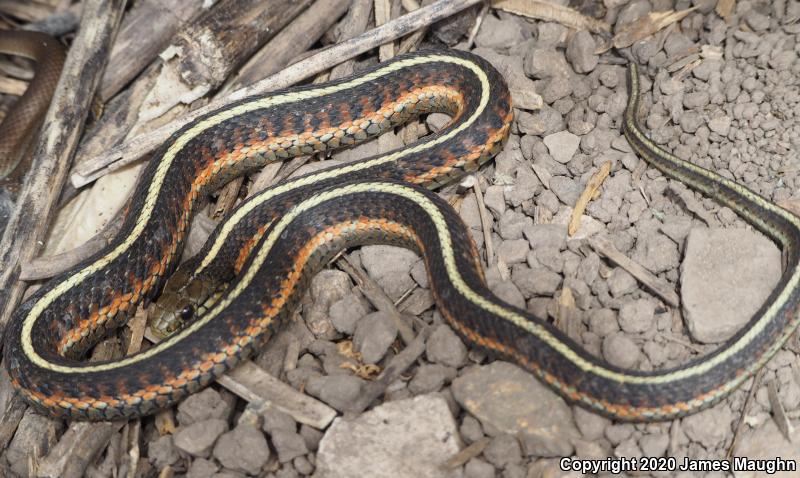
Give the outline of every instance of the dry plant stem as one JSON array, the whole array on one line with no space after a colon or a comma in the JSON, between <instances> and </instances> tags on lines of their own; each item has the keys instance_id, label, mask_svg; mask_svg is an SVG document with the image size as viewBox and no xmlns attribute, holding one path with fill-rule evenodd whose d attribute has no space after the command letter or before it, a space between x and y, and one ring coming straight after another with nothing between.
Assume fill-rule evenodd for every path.
<instances>
[{"instance_id":1,"label":"dry plant stem","mask_svg":"<svg viewBox=\"0 0 800 478\"><path fill-rule=\"evenodd\" d=\"M247 96L266 93L275 89L286 87L328 69L346 59L352 58L375 47L398 38L425 26L429 25L480 2L480 0L439 0L438 2L408 14L350 40L340 43L306 59L294 64L280 72L249 87L238 90L230 95L195 111L183 119L169 123L144 135L139 136L124 144L79 166L72 172L71 180L76 187L84 186L101 176L132 162L164 142L168 137L182 126L203 114Z\"/></svg>"},{"instance_id":2,"label":"dry plant stem","mask_svg":"<svg viewBox=\"0 0 800 478\"><path fill-rule=\"evenodd\" d=\"M118 37L112 49L106 72L101 83L99 95L102 102L106 102L117 93L137 75L164 49L181 26L195 17L201 12L202 2L188 2L181 0L144 0L136 3L133 9L125 15Z\"/></svg>"},{"instance_id":3,"label":"dry plant stem","mask_svg":"<svg viewBox=\"0 0 800 478\"><path fill-rule=\"evenodd\" d=\"M475 24L471 30L467 40L467 48L473 48L475 38L480 30L483 20L485 16L488 12L489 8L488 4L485 4L481 9L478 15L475 20Z\"/></svg>"},{"instance_id":4,"label":"dry plant stem","mask_svg":"<svg viewBox=\"0 0 800 478\"><path fill-rule=\"evenodd\" d=\"M19 423L23 416L27 408L27 404L22 400L18 394L13 394L8 401L5 408L0 416L0 454L6 449L10 441L14 435Z\"/></svg>"},{"instance_id":5,"label":"dry plant stem","mask_svg":"<svg viewBox=\"0 0 800 478\"><path fill-rule=\"evenodd\" d=\"M568 225L568 235L572 236L577 233L580 226L580 220L585 210L589 203L595 195L605 179L610 174L611 166L611 161L606 161L592 177L588 182L585 188L577 201L570 218Z\"/></svg>"},{"instance_id":6,"label":"dry plant stem","mask_svg":"<svg viewBox=\"0 0 800 478\"><path fill-rule=\"evenodd\" d=\"M678 295L674 290L670 284L656 276L642 266L626 256L615 247L608 239L600 237L595 237L589 240L589 245L599 254L607 258L625 270L668 304L673 307L678 307L680 302Z\"/></svg>"},{"instance_id":7,"label":"dry plant stem","mask_svg":"<svg viewBox=\"0 0 800 478\"><path fill-rule=\"evenodd\" d=\"M581 14L576 10L556 4L555 2L539 0L492 0L492 7L496 9L503 10L511 13L541 20L557 22L574 29L579 30L585 29L599 34L610 33L610 27L607 23Z\"/></svg>"},{"instance_id":8,"label":"dry plant stem","mask_svg":"<svg viewBox=\"0 0 800 478\"><path fill-rule=\"evenodd\" d=\"M413 331L409 325L404 320L391 299L374 280L367 275L365 271L350 261L346 255L336 261L336 265L341 269L349 274L359 287L363 294L376 309L388 313L397 327L400 334L401 338L406 345L410 344L414 339Z\"/></svg>"},{"instance_id":9,"label":"dry plant stem","mask_svg":"<svg viewBox=\"0 0 800 478\"><path fill-rule=\"evenodd\" d=\"M21 264L19 280L28 281L46 279L65 271L109 244L118 232L122 224L122 217L118 216L106 225L104 229L79 247L63 253L37 258Z\"/></svg>"},{"instance_id":10,"label":"dry plant stem","mask_svg":"<svg viewBox=\"0 0 800 478\"><path fill-rule=\"evenodd\" d=\"M108 444L114 434L122 428L125 422L102 422L98 423L74 422L48 455L40 464L37 471L37 476L41 477L64 478L78 478L83 477L86 469Z\"/></svg>"},{"instance_id":11,"label":"dry plant stem","mask_svg":"<svg viewBox=\"0 0 800 478\"><path fill-rule=\"evenodd\" d=\"M63 10L57 11L47 17L37 21L29 23L21 27L24 30L36 31L48 34L52 36L57 37L73 31L78 27L81 18L82 2L73 3L69 8Z\"/></svg>"},{"instance_id":12,"label":"dry plant stem","mask_svg":"<svg viewBox=\"0 0 800 478\"><path fill-rule=\"evenodd\" d=\"M45 117L41 133L33 156L32 169L20 194L16 207L0 241L0 332L4 331L8 319L22 297L26 285L18 281L20 263L30 260L37 254L44 240L48 226L70 167L70 163L91 104L92 98L99 83L125 4L124 0L86 0L80 30L70 50L49 110Z\"/></svg>"},{"instance_id":13,"label":"dry plant stem","mask_svg":"<svg viewBox=\"0 0 800 478\"><path fill-rule=\"evenodd\" d=\"M726 453L726 459L731 459L733 456L735 446L743 427L750 403L755 395L760 385L765 368L761 368L756 374L741 410L731 443Z\"/></svg>"},{"instance_id":14,"label":"dry plant stem","mask_svg":"<svg viewBox=\"0 0 800 478\"><path fill-rule=\"evenodd\" d=\"M342 41L349 40L357 36L362 34L366 31L372 12L373 0L353 0L347 14L340 24L338 41ZM331 79L346 77L354 72L355 60L349 59L331 68Z\"/></svg>"},{"instance_id":15,"label":"dry plant stem","mask_svg":"<svg viewBox=\"0 0 800 478\"><path fill-rule=\"evenodd\" d=\"M222 0L186 28L177 33L172 45L178 53L177 61L171 63L181 79L191 87L208 86L215 88L222 84L235 69L262 45L275 36L277 32L287 25L310 4L312 0L273 0L267 3L260 0Z\"/></svg>"},{"instance_id":16,"label":"dry plant stem","mask_svg":"<svg viewBox=\"0 0 800 478\"><path fill-rule=\"evenodd\" d=\"M300 392L269 374L250 360L242 363L218 379L219 383L235 394L247 401L265 408L276 408L290 415L297 421L319 429L324 429L337 415L336 411L327 405L311 397Z\"/></svg>"},{"instance_id":17,"label":"dry plant stem","mask_svg":"<svg viewBox=\"0 0 800 478\"><path fill-rule=\"evenodd\" d=\"M346 0L318 0L283 29L258 52L247 61L236 78L231 89L237 89L251 84L277 72L291 61L306 51L345 13L350 3Z\"/></svg>"},{"instance_id":18,"label":"dry plant stem","mask_svg":"<svg viewBox=\"0 0 800 478\"><path fill-rule=\"evenodd\" d=\"M378 27L390 21L391 17L390 13L391 7L389 0L374 0L375 23ZM379 60L383 62L388 60L394 57L394 46L392 42L383 43L379 48Z\"/></svg>"},{"instance_id":19,"label":"dry plant stem","mask_svg":"<svg viewBox=\"0 0 800 478\"><path fill-rule=\"evenodd\" d=\"M453 470L467 463L471 459L481 454L491 440L487 437L483 437L463 449L450 458L443 464L443 468L447 470Z\"/></svg>"},{"instance_id":20,"label":"dry plant stem","mask_svg":"<svg viewBox=\"0 0 800 478\"><path fill-rule=\"evenodd\" d=\"M473 185L473 189L478 205L478 210L483 234L486 253L487 266L491 267L494 262L494 255L493 242L491 232L491 223L488 218L488 214L485 205L479 179L476 177Z\"/></svg>"},{"instance_id":21,"label":"dry plant stem","mask_svg":"<svg viewBox=\"0 0 800 478\"><path fill-rule=\"evenodd\" d=\"M415 363L425 350L425 344L427 339L432 331L432 327L426 325L411 342L408 342L406 347L390 360L383 372L372 382L367 382L364 386L361 394L354 404L350 407L349 412L358 413L363 412L371 403L382 395L391 383L398 379L409 367Z\"/></svg>"}]
</instances>

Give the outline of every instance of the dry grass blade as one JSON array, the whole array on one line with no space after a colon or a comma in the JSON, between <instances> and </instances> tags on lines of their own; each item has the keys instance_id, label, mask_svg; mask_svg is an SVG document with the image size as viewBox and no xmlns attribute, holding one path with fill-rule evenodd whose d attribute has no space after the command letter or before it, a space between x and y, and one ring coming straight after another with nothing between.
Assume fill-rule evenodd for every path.
<instances>
[{"instance_id":1,"label":"dry grass blade","mask_svg":"<svg viewBox=\"0 0 800 478\"><path fill-rule=\"evenodd\" d=\"M471 459L481 454L491 440L487 437L483 437L463 449L447 460L442 466L444 470L453 470L467 463Z\"/></svg>"},{"instance_id":2,"label":"dry grass blade","mask_svg":"<svg viewBox=\"0 0 800 478\"><path fill-rule=\"evenodd\" d=\"M656 12L652 12L643 16L627 25L617 32L612 41L613 46L617 48L625 48L655 33L668 26L681 20L687 15L696 9L696 6L688 9L677 11L672 10Z\"/></svg>"},{"instance_id":3,"label":"dry grass blade","mask_svg":"<svg viewBox=\"0 0 800 478\"><path fill-rule=\"evenodd\" d=\"M611 161L606 161L599 169L595 175L589 180L585 188L573 209L568 226L568 235L572 236L578 231L580 224L580 219L589 203L595 195L605 179L610 173L611 165Z\"/></svg>"},{"instance_id":4,"label":"dry grass blade","mask_svg":"<svg viewBox=\"0 0 800 478\"><path fill-rule=\"evenodd\" d=\"M606 34L610 33L611 29L608 23L583 15L576 10L546 1L536 0L495 0L491 3L493 8L523 16L541 20L557 22L574 29L579 30L588 30L595 33L602 34Z\"/></svg>"}]
</instances>

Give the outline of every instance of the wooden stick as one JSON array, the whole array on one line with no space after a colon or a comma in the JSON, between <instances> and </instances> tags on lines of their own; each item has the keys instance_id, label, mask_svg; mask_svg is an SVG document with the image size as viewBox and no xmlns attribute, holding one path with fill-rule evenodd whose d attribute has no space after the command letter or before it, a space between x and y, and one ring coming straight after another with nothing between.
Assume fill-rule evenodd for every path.
<instances>
[{"instance_id":1,"label":"wooden stick","mask_svg":"<svg viewBox=\"0 0 800 478\"><path fill-rule=\"evenodd\" d=\"M670 284L656 276L642 266L626 256L614 247L614 246L608 239L600 237L589 238L590 245L600 255L604 256L624 269L648 288L661 298L668 304L674 307L678 307L680 302L679 297Z\"/></svg>"},{"instance_id":2,"label":"wooden stick","mask_svg":"<svg viewBox=\"0 0 800 478\"><path fill-rule=\"evenodd\" d=\"M286 87L328 69L346 59L352 58L382 44L405 35L424 26L429 25L480 2L482 0L440 0L433 4L410 13L350 40L345 41L294 64L280 72L249 87L238 90L223 98L195 111L179 121L171 122L144 135L138 136L130 141L75 168L71 174L71 181L75 187L81 187L112 171L132 162L161 144L173 133L196 118L247 96L262 94L275 89Z\"/></svg>"},{"instance_id":3,"label":"wooden stick","mask_svg":"<svg viewBox=\"0 0 800 478\"><path fill-rule=\"evenodd\" d=\"M20 263L32 259L43 244L48 226L70 167L70 162L76 147L95 92L98 86L125 4L124 0L85 0L81 27L70 50L34 153L31 171L21 192L16 207L0 241L0 332L4 331L8 319L22 297L26 284L18 282Z\"/></svg>"}]
</instances>

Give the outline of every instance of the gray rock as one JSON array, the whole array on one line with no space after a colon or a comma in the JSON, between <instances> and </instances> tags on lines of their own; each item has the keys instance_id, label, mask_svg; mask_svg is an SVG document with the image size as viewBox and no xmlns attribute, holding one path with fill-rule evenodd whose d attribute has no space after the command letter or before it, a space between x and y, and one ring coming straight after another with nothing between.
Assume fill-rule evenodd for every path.
<instances>
[{"instance_id":1,"label":"gray rock","mask_svg":"<svg viewBox=\"0 0 800 478\"><path fill-rule=\"evenodd\" d=\"M464 472L465 478L495 478L495 468L490 464L478 458L473 458L466 464Z\"/></svg>"},{"instance_id":2,"label":"gray rock","mask_svg":"<svg viewBox=\"0 0 800 478\"><path fill-rule=\"evenodd\" d=\"M544 247L537 248L528 253L527 260L529 266L533 268L540 264L557 273L561 273L563 270L564 260L559 251L558 248L551 246L542 246Z\"/></svg>"},{"instance_id":3,"label":"gray rock","mask_svg":"<svg viewBox=\"0 0 800 478\"><path fill-rule=\"evenodd\" d=\"M639 446L645 456L652 457L660 457L665 455L669 445L669 436L664 433L656 433L643 436L639 441Z\"/></svg>"},{"instance_id":4,"label":"gray rock","mask_svg":"<svg viewBox=\"0 0 800 478\"><path fill-rule=\"evenodd\" d=\"M601 337L604 337L619 330L618 321L617 323L616 315L613 310L606 308L601 309L595 309L589 312L589 330Z\"/></svg>"},{"instance_id":5,"label":"gray rock","mask_svg":"<svg viewBox=\"0 0 800 478\"><path fill-rule=\"evenodd\" d=\"M300 428L300 434L303 438L305 443L308 450L313 451L317 451L319 443L323 436L323 433L319 430L308 425L303 424Z\"/></svg>"},{"instance_id":6,"label":"gray rock","mask_svg":"<svg viewBox=\"0 0 800 478\"><path fill-rule=\"evenodd\" d=\"M449 367L458 368L466 364L467 358L467 349L462 341L449 326L442 324L437 327L431 334L426 343L426 357L432 362L441 364Z\"/></svg>"},{"instance_id":7,"label":"gray rock","mask_svg":"<svg viewBox=\"0 0 800 478\"><path fill-rule=\"evenodd\" d=\"M307 476L312 474L314 470L314 466L309 460L306 456L298 456L292 461L292 465L299 474L303 476Z\"/></svg>"},{"instance_id":8,"label":"gray rock","mask_svg":"<svg viewBox=\"0 0 800 478\"><path fill-rule=\"evenodd\" d=\"M378 362L382 359L389 347L396 338L398 330L394 321L387 312L377 311L366 316L357 324L353 340L356 348L362 355L364 363L372 364Z\"/></svg>"},{"instance_id":9,"label":"gray rock","mask_svg":"<svg viewBox=\"0 0 800 478\"><path fill-rule=\"evenodd\" d=\"M501 434L493 437L483 452L484 457L497 468L504 469L510 465L521 463L522 457L519 441L513 436L508 434Z\"/></svg>"},{"instance_id":10,"label":"gray rock","mask_svg":"<svg viewBox=\"0 0 800 478\"><path fill-rule=\"evenodd\" d=\"M580 30L571 36L567 44L566 53L566 57L576 72L581 73L587 73L592 71L597 65L600 57L595 53L596 45L594 40L589 32L585 30Z\"/></svg>"},{"instance_id":11,"label":"gray rock","mask_svg":"<svg viewBox=\"0 0 800 478\"><path fill-rule=\"evenodd\" d=\"M609 419L597 414L586 410L576 405L573 409L575 422L582 435L585 439L594 441L599 440L603 437L605 428L612 422Z\"/></svg>"},{"instance_id":12,"label":"gray rock","mask_svg":"<svg viewBox=\"0 0 800 478\"><path fill-rule=\"evenodd\" d=\"M415 395L425 394L439 391L445 384L453 380L457 373L456 369L439 364L422 364L417 370L415 375L408 385L408 390Z\"/></svg>"},{"instance_id":13,"label":"gray rock","mask_svg":"<svg viewBox=\"0 0 800 478\"><path fill-rule=\"evenodd\" d=\"M227 419L231 411L231 407L214 388L208 387L198 393L191 395L178 404L177 420L181 426L188 426L194 423L214 418L219 419Z\"/></svg>"},{"instance_id":14,"label":"gray rock","mask_svg":"<svg viewBox=\"0 0 800 478\"><path fill-rule=\"evenodd\" d=\"M308 327L315 337L330 340L336 335L328 313L332 303L341 299L351 291L352 286L348 275L342 271L336 270L322 270L312 279L309 291L313 304L305 311L303 316Z\"/></svg>"},{"instance_id":15,"label":"gray rock","mask_svg":"<svg viewBox=\"0 0 800 478\"><path fill-rule=\"evenodd\" d=\"M733 421L733 416L729 408L725 406L717 406L689 416L683 419L683 430L688 437L692 440L699 443L708 449L713 449L723 443L729 436L731 432L731 425Z\"/></svg>"},{"instance_id":16,"label":"gray rock","mask_svg":"<svg viewBox=\"0 0 800 478\"><path fill-rule=\"evenodd\" d=\"M529 298L533 296L553 296L556 291L561 284L562 280L561 275L542 267L530 268L522 266L513 268L512 279L522 293L524 297Z\"/></svg>"},{"instance_id":17,"label":"gray rock","mask_svg":"<svg viewBox=\"0 0 800 478\"><path fill-rule=\"evenodd\" d=\"M512 240L521 239L523 234L522 232L524 228L533 224L533 220L526 215L512 210L507 210L500 218L498 224L498 231L501 237L505 240Z\"/></svg>"},{"instance_id":18,"label":"gray rock","mask_svg":"<svg viewBox=\"0 0 800 478\"><path fill-rule=\"evenodd\" d=\"M446 473L441 468L442 458L451 456L459 451L457 427L445 400L437 395L424 395L415 398L384 403L352 420L335 419L320 443L316 461L318 474L327 478L349 478L357 476L368 476L372 478L454 478L464 476L459 469Z\"/></svg>"},{"instance_id":19,"label":"gray rock","mask_svg":"<svg viewBox=\"0 0 800 478\"><path fill-rule=\"evenodd\" d=\"M359 295L352 293L348 293L342 298L332 303L329 309L329 314L333 325L336 330L342 333L350 335L354 333L357 322L368 313L368 309Z\"/></svg>"},{"instance_id":20,"label":"gray rock","mask_svg":"<svg viewBox=\"0 0 800 478\"><path fill-rule=\"evenodd\" d=\"M293 417L286 413L275 408L271 408L263 412L262 416L263 420L262 429L267 433L271 435L278 430L283 430L294 431L297 429L297 425Z\"/></svg>"},{"instance_id":21,"label":"gray rock","mask_svg":"<svg viewBox=\"0 0 800 478\"><path fill-rule=\"evenodd\" d=\"M515 365L505 362L497 361L485 366L476 367L454 380L451 388L458 403L481 421L483 427L490 435L509 434L519 436L522 441L526 454L540 456L568 456L572 451L571 439L578 437L578 432L572 423L570 410L564 401L526 372Z\"/></svg>"},{"instance_id":22,"label":"gray rock","mask_svg":"<svg viewBox=\"0 0 800 478\"><path fill-rule=\"evenodd\" d=\"M413 286L414 282L409 273L412 267L419 259L415 253L406 249L393 246L378 245L361 247L362 263L368 273L384 290L393 300L397 300L404 293Z\"/></svg>"},{"instance_id":23,"label":"gray rock","mask_svg":"<svg viewBox=\"0 0 800 478\"><path fill-rule=\"evenodd\" d=\"M217 472L219 471L219 467L215 464L213 460L209 460L202 458L197 458L191 462L191 464L186 474L186 478L210 478L215 477Z\"/></svg>"},{"instance_id":24,"label":"gray rock","mask_svg":"<svg viewBox=\"0 0 800 478\"><path fill-rule=\"evenodd\" d=\"M608 279L608 288L613 297L621 297L637 290L637 282L635 278L622 268L616 266L612 271Z\"/></svg>"},{"instance_id":25,"label":"gray rock","mask_svg":"<svg viewBox=\"0 0 800 478\"><path fill-rule=\"evenodd\" d=\"M638 364L641 358L641 353L638 345L625 335L621 333L612 333L603 339L602 349L603 355L610 364L626 369L632 369Z\"/></svg>"},{"instance_id":26,"label":"gray rock","mask_svg":"<svg viewBox=\"0 0 800 478\"><path fill-rule=\"evenodd\" d=\"M277 430L270 437L272 443L275 449L278 454L278 458L281 463L285 463L290 461L299 456L306 455L308 451L305 441L301 435L293 431L281 430Z\"/></svg>"},{"instance_id":27,"label":"gray rock","mask_svg":"<svg viewBox=\"0 0 800 478\"><path fill-rule=\"evenodd\" d=\"M196 422L186 427L181 426L174 435L174 443L176 448L190 455L204 458L210 455L212 448L218 437L228 430L228 423L221 419L214 418Z\"/></svg>"},{"instance_id":28,"label":"gray rock","mask_svg":"<svg viewBox=\"0 0 800 478\"><path fill-rule=\"evenodd\" d=\"M781 255L779 249L765 237L743 229L716 229L694 228L690 233L687 240L685 258L681 268L681 303L688 328L693 337L701 342L718 343L730 337L746 323L764 302L780 278L781 270Z\"/></svg>"},{"instance_id":29,"label":"gray rock","mask_svg":"<svg viewBox=\"0 0 800 478\"><path fill-rule=\"evenodd\" d=\"M524 239L516 239L514 240L505 240L497 247L496 252L497 256L501 258L506 264L511 265L517 263L525 262L529 247L528 242Z\"/></svg>"},{"instance_id":30,"label":"gray rock","mask_svg":"<svg viewBox=\"0 0 800 478\"><path fill-rule=\"evenodd\" d=\"M484 202L487 208L497 217L502 217L506 210L504 186L497 185L493 185L488 187L484 195Z\"/></svg>"},{"instance_id":31,"label":"gray rock","mask_svg":"<svg viewBox=\"0 0 800 478\"><path fill-rule=\"evenodd\" d=\"M213 450L214 457L227 469L238 471L252 475L256 475L267 462L270 456L270 451L265 437L259 430L249 424L241 424L232 430L220 436Z\"/></svg>"},{"instance_id":32,"label":"gray rock","mask_svg":"<svg viewBox=\"0 0 800 478\"><path fill-rule=\"evenodd\" d=\"M567 231L566 226L555 224L537 224L523 228L523 234L528 241L531 247L535 250L542 247L549 246L562 250L566 249Z\"/></svg>"},{"instance_id":33,"label":"gray rock","mask_svg":"<svg viewBox=\"0 0 800 478\"><path fill-rule=\"evenodd\" d=\"M469 444L476 442L485 436L479 421L469 414L465 414L459 431L462 438Z\"/></svg>"},{"instance_id":34,"label":"gray rock","mask_svg":"<svg viewBox=\"0 0 800 478\"><path fill-rule=\"evenodd\" d=\"M502 20L490 15L484 17L483 24L475 38L475 44L479 47L497 49L505 49L520 44L524 39L523 31L519 22L513 18Z\"/></svg>"},{"instance_id":35,"label":"gray rock","mask_svg":"<svg viewBox=\"0 0 800 478\"><path fill-rule=\"evenodd\" d=\"M571 160L578 149L580 142L580 138L574 134L568 131L562 131L543 137L543 142L548 148L551 157L561 164L567 164Z\"/></svg>"},{"instance_id":36,"label":"gray rock","mask_svg":"<svg viewBox=\"0 0 800 478\"><path fill-rule=\"evenodd\" d=\"M502 281L490 286L491 291L496 297L510 305L521 309L525 309L525 298L522 294L517 286L510 280Z\"/></svg>"},{"instance_id":37,"label":"gray rock","mask_svg":"<svg viewBox=\"0 0 800 478\"><path fill-rule=\"evenodd\" d=\"M710 130L722 136L727 136L730 130L732 119L728 116L722 116L711 119L708 123L708 126Z\"/></svg>"},{"instance_id":38,"label":"gray rock","mask_svg":"<svg viewBox=\"0 0 800 478\"><path fill-rule=\"evenodd\" d=\"M574 206L576 203L582 191L580 185L574 180L565 176L556 176L550 179L550 189L559 199L563 203L570 206Z\"/></svg>"},{"instance_id":39,"label":"gray rock","mask_svg":"<svg viewBox=\"0 0 800 478\"><path fill-rule=\"evenodd\" d=\"M641 232L640 228L640 236L637 240L633 256L633 259L641 264L653 273L657 274L674 268L678 266L680 260L680 256L676 244L667 237L655 231Z\"/></svg>"},{"instance_id":40,"label":"gray rock","mask_svg":"<svg viewBox=\"0 0 800 478\"><path fill-rule=\"evenodd\" d=\"M655 305L653 301L646 299L639 299L625 302L620 309L619 316L619 322L622 330L629 333L642 333L647 331L654 325L655 311Z\"/></svg>"},{"instance_id":41,"label":"gray rock","mask_svg":"<svg viewBox=\"0 0 800 478\"><path fill-rule=\"evenodd\" d=\"M350 375L330 375L326 376L315 376L308 379L306 391L310 394L318 398L338 411L346 411L361 394L363 382L360 378Z\"/></svg>"},{"instance_id":42,"label":"gray rock","mask_svg":"<svg viewBox=\"0 0 800 478\"><path fill-rule=\"evenodd\" d=\"M180 457L173 443L173 437L170 435L163 435L148 444L147 455L148 459L156 469L162 469L177 462Z\"/></svg>"}]
</instances>

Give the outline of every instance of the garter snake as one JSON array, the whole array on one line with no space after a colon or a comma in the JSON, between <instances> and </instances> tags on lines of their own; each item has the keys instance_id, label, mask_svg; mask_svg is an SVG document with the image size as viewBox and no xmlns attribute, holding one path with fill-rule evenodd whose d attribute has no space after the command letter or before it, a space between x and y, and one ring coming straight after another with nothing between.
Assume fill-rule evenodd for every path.
<instances>
[{"instance_id":1,"label":"garter snake","mask_svg":"<svg viewBox=\"0 0 800 478\"><path fill-rule=\"evenodd\" d=\"M65 58L65 49L58 41L46 34L29 31L14 31L0 30L0 53L23 56L36 62L34 76L25 92L10 109L0 126L0 181L10 175L20 162L32 137L32 131L38 129L50 103L51 98L57 84Z\"/></svg>"},{"instance_id":2,"label":"garter snake","mask_svg":"<svg viewBox=\"0 0 800 478\"><path fill-rule=\"evenodd\" d=\"M474 243L459 217L443 200L419 185L431 187L478 167L498 151L508 131L511 118L510 96L500 75L484 61L465 52L412 54L378 66L354 78L319 87L309 87L247 100L199 119L175 134L152 160L133 197L120 238L107 249L44 286L16 312L6 340L5 359L13 383L35 407L55 415L94 419L139 416L169 405L204 386L251 353L268 334L285 321L314 273L343 248L366 243L395 243L417 250L425 260L434 297L442 316L464 338L524 367L570 401L617 419L645 421L684 416L719 401L766 363L797 327L799 219L746 188L667 153L648 139L635 122L640 100L637 68L629 66L629 99L622 130L635 151L656 168L729 206L781 245L789 266L769 299L743 330L714 352L676 368L646 372L621 370L591 355L548 322L502 302L487 289ZM222 296L183 328L148 350L116 361L87 364L75 360L106 332L123 322L135 303L154 297L175 265L190 213L212 185L271 160L334 146L326 143L338 137L342 145L377 134L400 121L391 111L407 116L434 108L454 116L449 128L400 150L291 180L262 191L238 206L219 226L192 265L195 275L215 276L228 285ZM411 89L423 107L412 111L403 100ZM363 119L384 104L389 108L371 121ZM277 138L277 147L270 149L262 143ZM345 124L331 135L327 126Z\"/></svg>"}]
</instances>

